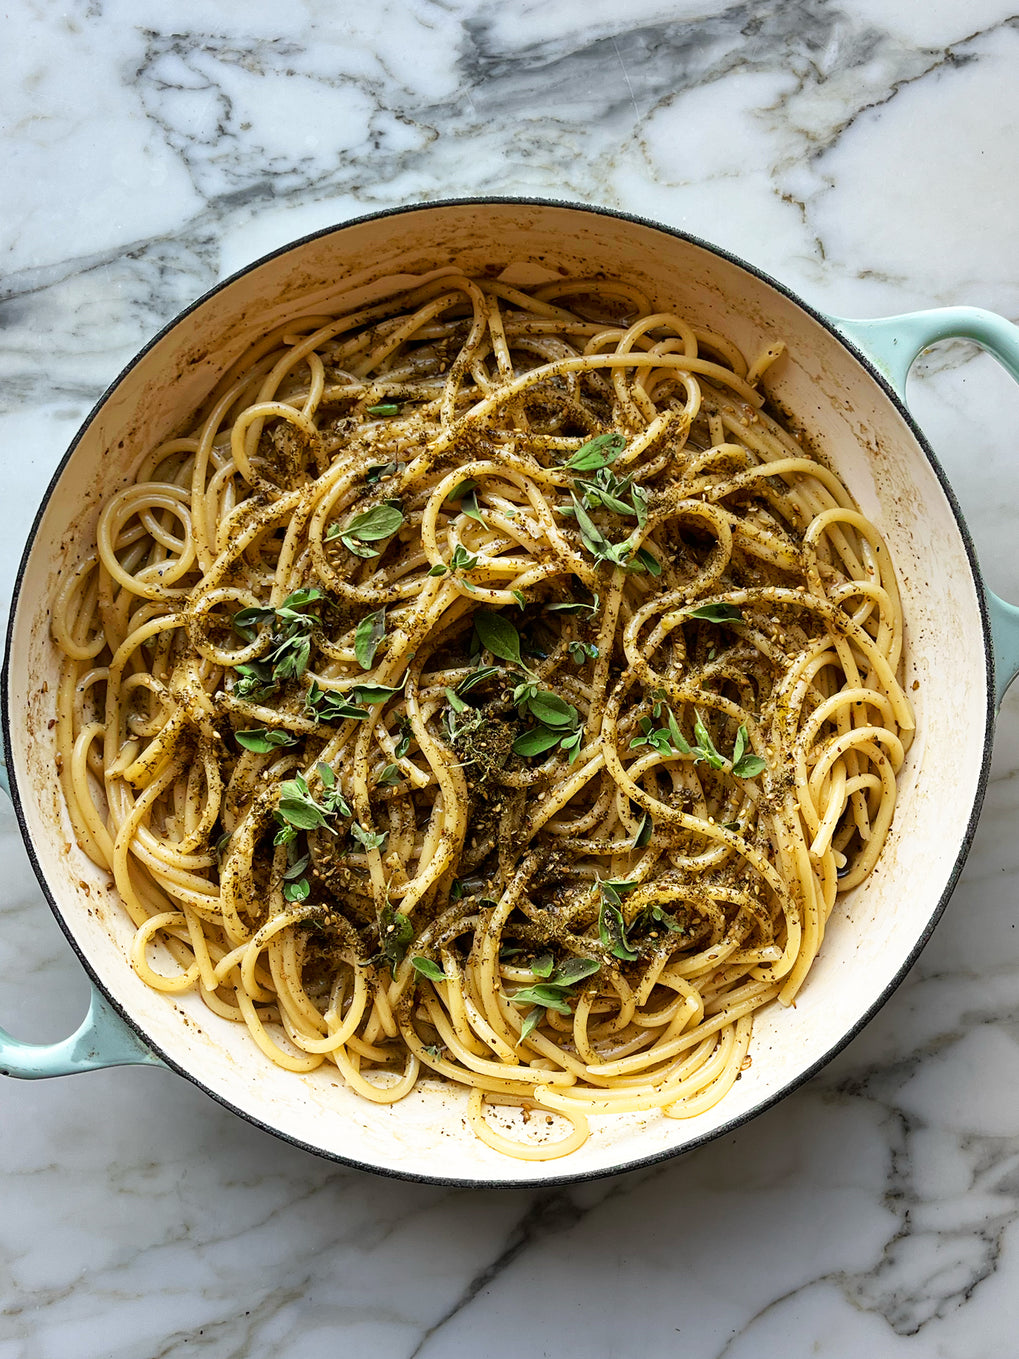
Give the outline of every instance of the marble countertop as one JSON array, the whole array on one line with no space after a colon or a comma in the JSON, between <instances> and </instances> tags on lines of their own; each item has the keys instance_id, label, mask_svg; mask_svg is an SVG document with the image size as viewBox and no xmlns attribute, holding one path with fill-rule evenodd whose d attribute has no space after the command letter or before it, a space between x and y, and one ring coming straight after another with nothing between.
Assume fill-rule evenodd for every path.
<instances>
[{"instance_id":1,"label":"marble countertop","mask_svg":"<svg viewBox=\"0 0 1019 1359\"><path fill-rule=\"evenodd\" d=\"M0 472L6 530L0 541L0 598L5 605L38 496L79 423L127 358L187 301L248 260L302 233L379 207L465 194L548 195L624 208L703 235L776 275L812 303L845 315L882 315L928 305L975 303L1019 317L1015 246L1019 209L1019 23L1003 0L769 0L720 8L700 0L506 0L385 0L371 7L306 0L226 6L150 0L13 0L1 27ZM54 1081L0 1083L0 1359L317 1358L338 1353L386 1358L663 1355L708 1359L811 1355L973 1359L1015 1353L1019 1316L1019 703L1005 699L981 828L952 904L910 976L865 1032L815 1080L745 1128L675 1162L574 1188L473 1193L385 1180L317 1160L249 1126L167 1071L131 1068ZM957 342L937 348L914 369L909 398L957 490L992 588L1019 600L1013 512L1019 393L990 359ZM25 1038L56 1040L77 1024L88 996L83 974L44 905L6 801L0 812L0 1023Z\"/></svg>"}]
</instances>

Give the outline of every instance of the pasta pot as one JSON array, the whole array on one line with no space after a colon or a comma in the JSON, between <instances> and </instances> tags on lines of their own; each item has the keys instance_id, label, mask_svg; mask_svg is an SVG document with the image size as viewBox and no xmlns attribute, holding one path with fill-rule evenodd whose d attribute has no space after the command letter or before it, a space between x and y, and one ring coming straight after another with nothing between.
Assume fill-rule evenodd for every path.
<instances>
[{"instance_id":1,"label":"pasta pot","mask_svg":"<svg viewBox=\"0 0 1019 1359\"><path fill-rule=\"evenodd\" d=\"M987 779L995 711L1019 666L1019 611L985 589L967 529L943 473L904 403L906 372L923 347L952 336L975 340L1019 378L1019 328L988 312L956 307L862 322L823 315L764 274L711 245L654 223L598 209L537 200L444 201L366 217L305 238L260 260L218 286L165 328L127 367L92 412L62 460L35 519L14 592L2 681L2 722L11 797L43 893L93 982L93 998L83 1025L64 1042L33 1046L0 1031L0 1069L15 1077L55 1076L112 1065L162 1063L244 1118L300 1147L347 1164L410 1178L467 1186L554 1183L611 1173L666 1158L733 1129L806 1080L851 1040L903 979L945 908L969 849ZM755 1020L750 1066L721 1103L685 1121L639 1112L592 1119L591 1139L561 1160L513 1161L478 1141L466 1123L464 1091L427 1080L396 1106L370 1104L349 1090L331 1065L301 1077L272 1065L243 1030L209 1011L196 994L158 994L139 979L128 961L133 928L102 873L75 846L56 780L52 723L59 662L49 636L49 600L94 531L102 502L124 485L140 451L175 433L255 335L300 310L354 308L403 288L424 272L453 264L470 274L500 272L521 285L557 274L627 278L665 309L729 338L751 357L781 339L788 354L768 375L769 395L841 478L888 544L901 587L906 631L906 687L915 706L917 733L904 765L891 835L870 878L839 900L818 958L793 1008L767 1007Z\"/></svg>"}]
</instances>

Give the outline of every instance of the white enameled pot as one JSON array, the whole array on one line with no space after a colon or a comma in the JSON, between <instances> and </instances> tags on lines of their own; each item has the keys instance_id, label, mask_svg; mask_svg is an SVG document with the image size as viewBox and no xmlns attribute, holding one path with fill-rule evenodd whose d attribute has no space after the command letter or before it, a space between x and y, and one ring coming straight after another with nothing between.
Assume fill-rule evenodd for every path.
<instances>
[{"instance_id":1,"label":"white enameled pot","mask_svg":"<svg viewBox=\"0 0 1019 1359\"><path fill-rule=\"evenodd\" d=\"M442 202L364 218L309 237L259 261L216 288L165 329L121 374L85 423L51 482L26 547L12 605L2 683L2 718L12 799L42 890L94 983L94 999L81 1029L65 1042L39 1048L0 1032L0 1070L24 1077L64 1074L110 1064L164 1063L252 1122L313 1152L383 1173L469 1185L548 1183L610 1173L678 1153L736 1126L790 1091L841 1049L892 992L929 936L954 886L970 844L985 784L996 705L1019 665L1019 612L985 592L970 541L946 480L902 401L906 373L916 353L935 340L962 334L982 344L1019 378L1019 329L991 313L953 309L869 322L841 321L819 314L779 285L722 251L653 223L585 207L517 200ZM433 268L451 264L471 273L512 268L515 282L557 273L627 277L659 304L730 337L751 357L776 338L786 341L788 356L769 376L769 391L826 457L885 536L898 571L907 625L907 686L915 704L919 731L905 765L891 837L872 878L840 903L815 966L793 1010L769 1009L755 1020L751 1066L721 1104L689 1122L638 1114L594 1121L589 1143L563 1160L543 1162L509 1161L476 1140L466 1125L463 1095L432 1083L394 1107L375 1107L349 1092L333 1067L299 1077L272 1066L242 1031L209 1013L198 997L157 995L138 979L127 961L132 928L101 873L74 847L57 786L51 730L58 662L48 636L48 600L93 531L101 502L122 485L139 451L176 432L252 336L298 310L351 308Z\"/></svg>"}]
</instances>

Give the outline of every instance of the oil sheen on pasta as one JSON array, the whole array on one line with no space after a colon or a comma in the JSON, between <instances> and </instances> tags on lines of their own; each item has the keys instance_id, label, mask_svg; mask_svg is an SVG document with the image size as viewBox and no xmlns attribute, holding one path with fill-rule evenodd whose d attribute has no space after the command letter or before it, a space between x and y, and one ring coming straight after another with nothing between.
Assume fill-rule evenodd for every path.
<instances>
[{"instance_id":1,"label":"oil sheen on pasta","mask_svg":"<svg viewBox=\"0 0 1019 1359\"><path fill-rule=\"evenodd\" d=\"M870 873L890 827L898 772L914 723L901 687L903 620L888 550L838 479L769 413L760 378L783 351L779 341L751 366L727 339L663 311L627 283L566 278L528 291L444 270L404 294L350 316L302 315L255 341L177 438L139 454L134 481L102 507L95 544L53 603L53 635L64 657L56 733L65 798L80 847L110 873L136 929L132 963L146 983L169 994L192 990L280 1066L301 1074L329 1062L364 1099L391 1104L436 1075L463 1087L476 1134L510 1156L567 1155L589 1136L588 1116L642 1110L690 1118L721 1100L747 1061L754 1012L771 1001L790 1004L808 973L839 895ZM565 1116L553 1142L527 1136L527 1109ZM491 1105L524 1106L492 1125Z\"/></svg>"}]
</instances>

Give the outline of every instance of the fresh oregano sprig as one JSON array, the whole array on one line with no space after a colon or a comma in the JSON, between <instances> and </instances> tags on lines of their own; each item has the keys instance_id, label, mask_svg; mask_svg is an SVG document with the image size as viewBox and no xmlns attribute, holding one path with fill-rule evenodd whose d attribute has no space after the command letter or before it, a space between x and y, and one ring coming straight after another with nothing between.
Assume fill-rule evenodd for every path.
<instances>
[{"instance_id":1,"label":"fresh oregano sprig","mask_svg":"<svg viewBox=\"0 0 1019 1359\"><path fill-rule=\"evenodd\" d=\"M570 1001L576 998L575 986L581 981L599 971L600 965L596 960L574 956L565 960L548 974L548 980L517 990L510 999L514 1005L529 1005L533 1007L524 1018L518 1045L540 1024L548 1008L565 1015L571 1014Z\"/></svg>"},{"instance_id":2,"label":"fresh oregano sprig","mask_svg":"<svg viewBox=\"0 0 1019 1359\"><path fill-rule=\"evenodd\" d=\"M258 625L270 624L272 647L260 661L235 667L242 678L234 683L234 693L243 698L267 697L283 680L300 678L308 667L311 651L311 632L320 622L318 606L324 598L323 592L314 586L293 591L279 606L250 606L233 614L232 627L249 642L256 640Z\"/></svg>"},{"instance_id":3,"label":"fresh oregano sprig","mask_svg":"<svg viewBox=\"0 0 1019 1359\"><path fill-rule=\"evenodd\" d=\"M597 884L599 892L599 938L615 957L625 962L634 961L654 943L659 931L682 932L682 928L673 917L657 906L644 907L628 925L622 911L623 898L639 885L636 881L620 880L599 880Z\"/></svg>"},{"instance_id":4,"label":"fresh oregano sprig","mask_svg":"<svg viewBox=\"0 0 1019 1359\"><path fill-rule=\"evenodd\" d=\"M398 501L386 501L354 516L343 526L336 524L331 525L325 536L325 541L332 541L338 538L347 550L362 558L373 558L379 556L380 552L367 546L367 544L387 539L397 532L406 520Z\"/></svg>"},{"instance_id":5,"label":"fresh oregano sprig","mask_svg":"<svg viewBox=\"0 0 1019 1359\"><path fill-rule=\"evenodd\" d=\"M385 636L386 626L386 608L384 607L367 615L359 622L355 630L355 656L361 668L367 671L372 668L376 653Z\"/></svg>"}]
</instances>

